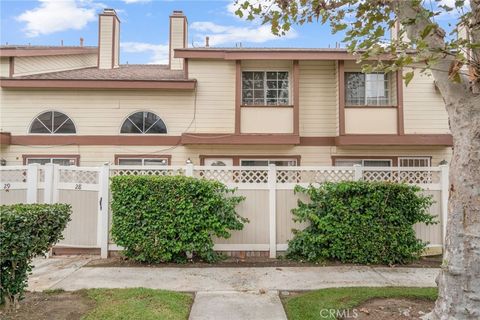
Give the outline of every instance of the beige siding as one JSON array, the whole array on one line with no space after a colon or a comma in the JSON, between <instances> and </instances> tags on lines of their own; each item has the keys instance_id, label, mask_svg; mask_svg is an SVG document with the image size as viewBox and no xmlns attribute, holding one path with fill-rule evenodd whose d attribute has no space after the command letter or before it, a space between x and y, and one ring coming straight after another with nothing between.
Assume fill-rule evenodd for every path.
<instances>
[{"instance_id":1,"label":"beige siding","mask_svg":"<svg viewBox=\"0 0 480 320\"><path fill-rule=\"evenodd\" d=\"M16 57L14 60L14 76L21 76L42 73L61 71L97 66L97 54L78 54L76 55L43 56L29 57Z\"/></svg>"},{"instance_id":2,"label":"beige siding","mask_svg":"<svg viewBox=\"0 0 480 320\"><path fill-rule=\"evenodd\" d=\"M3 89L0 96L1 110L0 129L15 135L27 135L31 121L39 114L48 110L55 110L65 113L74 121L79 135L116 135L120 133L120 127L127 116L136 111L147 110L155 113L162 118L167 127L168 135L179 135L186 130L194 115L193 92L167 91L71 91L30 90L20 91Z\"/></svg>"},{"instance_id":3,"label":"beige siding","mask_svg":"<svg viewBox=\"0 0 480 320\"><path fill-rule=\"evenodd\" d=\"M413 79L408 86L404 86L404 107L405 129L405 133L410 134L442 134L449 133L448 117L442 97L435 87L433 77L428 73L422 74L417 70ZM407 68L404 72L410 72Z\"/></svg>"},{"instance_id":4,"label":"beige siding","mask_svg":"<svg viewBox=\"0 0 480 320\"><path fill-rule=\"evenodd\" d=\"M397 134L397 108L345 108L345 130L346 134Z\"/></svg>"},{"instance_id":5,"label":"beige siding","mask_svg":"<svg viewBox=\"0 0 480 320\"><path fill-rule=\"evenodd\" d=\"M278 156L301 156L301 165L308 166L328 166L332 164L331 156L363 156L367 158L371 156L432 156L432 166L437 166L441 160L451 161L451 148L433 147L360 147L340 148L336 147L270 146L193 146L189 147L181 146L174 147L169 146L54 146L11 146L2 149L2 158L6 159L8 165L17 165L22 164L22 154L80 154L80 166L97 166L107 162L113 163L115 154L133 154L172 155L172 165L183 165L189 157L198 166L200 155L218 155L222 157L231 155L250 156L258 155L263 156L267 155Z\"/></svg>"},{"instance_id":6,"label":"beige siding","mask_svg":"<svg viewBox=\"0 0 480 320\"><path fill-rule=\"evenodd\" d=\"M292 60L243 60L242 63L242 70L257 70L261 71L272 70L280 71L284 70L292 72Z\"/></svg>"},{"instance_id":7,"label":"beige siding","mask_svg":"<svg viewBox=\"0 0 480 320\"><path fill-rule=\"evenodd\" d=\"M9 77L10 75L10 58L8 57L1 57L0 60L0 76L3 77Z\"/></svg>"},{"instance_id":8,"label":"beige siding","mask_svg":"<svg viewBox=\"0 0 480 320\"><path fill-rule=\"evenodd\" d=\"M113 35L112 37L113 29L113 22L115 18L112 16L100 16L100 26L99 45L100 43L99 50L99 69L111 69L112 65L112 57Z\"/></svg>"},{"instance_id":9,"label":"beige siding","mask_svg":"<svg viewBox=\"0 0 480 320\"><path fill-rule=\"evenodd\" d=\"M293 108L287 107L242 107L241 112L241 133L293 133Z\"/></svg>"},{"instance_id":10,"label":"beige siding","mask_svg":"<svg viewBox=\"0 0 480 320\"><path fill-rule=\"evenodd\" d=\"M183 70L183 58L174 58L174 49L181 48L185 48L184 30L185 26L184 21L184 17L175 17L171 19L171 35L170 33L171 38L170 49L171 49L170 53L171 69L176 70Z\"/></svg>"},{"instance_id":11,"label":"beige siding","mask_svg":"<svg viewBox=\"0 0 480 320\"><path fill-rule=\"evenodd\" d=\"M334 61L300 61L300 95L299 99L300 105L300 136L335 136L337 132L337 110L338 110L336 89L337 85L336 66Z\"/></svg>"},{"instance_id":12,"label":"beige siding","mask_svg":"<svg viewBox=\"0 0 480 320\"><path fill-rule=\"evenodd\" d=\"M217 133L233 133L235 121L235 61L209 60L197 60L189 59L189 77L197 80L196 115L196 124L191 128L190 132Z\"/></svg>"}]
</instances>

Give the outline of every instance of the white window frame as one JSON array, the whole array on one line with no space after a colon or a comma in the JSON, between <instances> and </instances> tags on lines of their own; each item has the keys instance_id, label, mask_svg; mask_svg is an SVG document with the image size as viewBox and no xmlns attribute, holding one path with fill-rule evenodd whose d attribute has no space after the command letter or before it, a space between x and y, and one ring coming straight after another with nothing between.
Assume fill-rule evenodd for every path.
<instances>
[{"instance_id":1,"label":"white window frame","mask_svg":"<svg viewBox=\"0 0 480 320\"><path fill-rule=\"evenodd\" d=\"M407 156L403 157L399 157L398 160L398 165L401 167L410 167L408 166L402 166L402 160L413 160L413 161L417 160L424 161L426 160L428 164L427 166L421 166L424 167L431 167L431 159L430 157L422 156L424 157L410 156Z\"/></svg>"},{"instance_id":2,"label":"white window frame","mask_svg":"<svg viewBox=\"0 0 480 320\"><path fill-rule=\"evenodd\" d=\"M119 162L122 160L141 160L141 164L139 165L129 164L124 166L145 166L145 160L164 160L165 162L165 164L151 164L147 166L168 166L169 164L169 159L165 157L166 158L158 158L140 157L118 157L116 160L118 165L122 165L122 166L124 165Z\"/></svg>"},{"instance_id":3,"label":"white window frame","mask_svg":"<svg viewBox=\"0 0 480 320\"><path fill-rule=\"evenodd\" d=\"M336 164L338 160L342 161L361 161L361 166L364 167L365 165L365 161L388 161L390 164L391 165L387 167L391 167L393 166L393 162L392 159L388 159L384 158L380 159L358 158L336 158L335 161L335 166L340 166Z\"/></svg>"},{"instance_id":4,"label":"white window frame","mask_svg":"<svg viewBox=\"0 0 480 320\"><path fill-rule=\"evenodd\" d=\"M66 113L62 111L49 109L41 112L36 115L35 116L30 122L27 128L27 134L30 135L36 135L53 136L51 135L60 136L70 136L77 135L79 130L77 125L73 119ZM52 112L52 113L56 112L61 113L68 117L68 119L72 121L73 124L75 129L75 133L59 133L55 132L43 133L33 133L31 132L31 128L33 124L37 118L45 113L49 113L47 112ZM48 129L47 130L51 130L45 126L45 125L42 121L42 125L46 127ZM57 130L61 128L61 126L57 129ZM62 124L63 125L66 121Z\"/></svg>"},{"instance_id":5,"label":"white window frame","mask_svg":"<svg viewBox=\"0 0 480 320\"><path fill-rule=\"evenodd\" d=\"M242 165L242 161L268 161L267 166L269 165L271 161L294 161L295 163L294 167L295 166L298 166L298 160L294 158L284 158L280 159L276 158L240 158L239 161L240 166L244 166ZM252 167L254 167L253 165Z\"/></svg>"},{"instance_id":6,"label":"white window frame","mask_svg":"<svg viewBox=\"0 0 480 320\"><path fill-rule=\"evenodd\" d=\"M240 84L241 88L241 106L252 107L283 107L292 105L292 73L290 69L283 68L261 69L257 69L253 68L253 69L248 68L241 70ZM266 83L267 79L266 74L268 72L286 72L288 75L288 100L287 104L282 104L268 105L266 102L266 95L267 87ZM243 72L264 72L264 104L244 104L243 76Z\"/></svg>"},{"instance_id":7,"label":"white window frame","mask_svg":"<svg viewBox=\"0 0 480 320\"><path fill-rule=\"evenodd\" d=\"M73 157L50 157L46 156L44 157L40 157L34 156L36 157L26 157L25 160L25 164L27 165L29 164L29 160L50 160L49 164L50 163L53 163L53 160L68 160L71 162L73 159L74 164L69 164L73 166L78 166L77 158Z\"/></svg>"},{"instance_id":8,"label":"white window frame","mask_svg":"<svg viewBox=\"0 0 480 320\"><path fill-rule=\"evenodd\" d=\"M147 109L142 109L144 110L139 110L132 112L125 117L121 122L119 127L118 128L119 135L141 136L139 135L152 136L159 135L157 136L163 135L163 136L168 134L169 133L169 129L166 122L163 117L160 116L157 112ZM130 121L133 125L139 129L129 118L133 115L140 112L145 113L151 113L155 115L159 118L155 123L159 121L159 120L162 121L165 127L166 131L166 133L148 133L144 132L138 133L122 133L121 131L123 126L126 121Z\"/></svg>"},{"instance_id":9,"label":"white window frame","mask_svg":"<svg viewBox=\"0 0 480 320\"><path fill-rule=\"evenodd\" d=\"M345 81L344 85L345 91L345 105L351 107L375 107L390 106L394 105L393 100L392 102L393 96L393 92L392 83L393 81L391 73L379 72L375 72L363 73L359 71L345 71ZM376 97L377 103L375 104L368 103L367 88L367 74L384 74L386 77L386 81L382 81L387 84L385 91L387 100L388 100L386 104L380 104L378 94ZM365 75L364 82L364 100L363 104L356 104L348 103L347 98L347 73L357 73Z\"/></svg>"}]
</instances>

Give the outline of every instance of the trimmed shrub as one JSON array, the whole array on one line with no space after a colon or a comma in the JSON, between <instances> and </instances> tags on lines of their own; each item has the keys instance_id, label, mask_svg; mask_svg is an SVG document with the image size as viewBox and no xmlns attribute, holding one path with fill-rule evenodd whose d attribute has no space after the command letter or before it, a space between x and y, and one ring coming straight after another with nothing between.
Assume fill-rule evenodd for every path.
<instances>
[{"instance_id":1,"label":"trimmed shrub","mask_svg":"<svg viewBox=\"0 0 480 320\"><path fill-rule=\"evenodd\" d=\"M419 187L402 184L375 182L358 182L326 183L317 188L312 186L305 188L297 186L295 192L306 194L311 200L307 203L299 200L297 208L292 210L295 220L301 222L308 222L309 226L302 231L294 230L294 237L289 243L287 257L297 260L317 261L329 259L350 263L371 264L402 264L410 262L418 258L427 244L416 238L413 225L417 223L436 224L435 217L429 214L428 210L433 202L430 196L421 195Z\"/></svg>"},{"instance_id":2,"label":"trimmed shrub","mask_svg":"<svg viewBox=\"0 0 480 320\"><path fill-rule=\"evenodd\" d=\"M62 232L70 220L71 210L71 206L66 204L18 204L14 205L4 205L0 206L0 275L1 282L0 289L0 303L6 303L10 306L18 307L18 301L23 297L24 291L27 285L28 275L32 268L31 262L34 257L47 251L54 244L62 238Z\"/></svg>"},{"instance_id":3,"label":"trimmed shrub","mask_svg":"<svg viewBox=\"0 0 480 320\"><path fill-rule=\"evenodd\" d=\"M247 220L236 214L235 208L245 197L233 196L234 190L228 188L220 182L181 176L118 176L112 178L111 188L113 197L111 206L113 214L112 235L115 243L123 247L125 256L135 261L151 263L168 262L186 262L190 255L208 262L216 261L219 257L213 250L213 243L212 236L227 238L231 235L229 230L241 230Z\"/></svg>"}]
</instances>

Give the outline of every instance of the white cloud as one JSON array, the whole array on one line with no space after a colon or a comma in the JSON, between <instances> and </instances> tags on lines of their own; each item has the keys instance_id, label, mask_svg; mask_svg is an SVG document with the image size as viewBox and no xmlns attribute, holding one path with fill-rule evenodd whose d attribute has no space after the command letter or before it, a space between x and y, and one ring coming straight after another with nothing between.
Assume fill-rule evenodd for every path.
<instances>
[{"instance_id":1,"label":"white cloud","mask_svg":"<svg viewBox=\"0 0 480 320\"><path fill-rule=\"evenodd\" d=\"M244 27L231 26L221 25L210 22L195 22L190 25L190 28L196 32L195 38L203 43L205 36L209 36L210 40L210 45L215 46L223 45L227 44L232 45L235 43L240 42L261 43L273 40L288 39L297 37L297 32L292 29L284 36L280 37L273 35L269 26L267 25Z\"/></svg>"},{"instance_id":2,"label":"white cloud","mask_svg":"<svg viewBox=\"0 0 480 320\"><path fill-rule=\"evenodd\" d=\"M151 55L151 59L150 59L149 63L154 64L167 64L169 56L169 48L168 44L164 45L160 44L156 44L137 42L123 42L120 44L122 51L129 53L147 53Z\"/></svg>"},{"instance_id":3,"label":"white cloud","mask_svg":"<svg viewBox=\"0 0 480 320\"><path fill-rule=\"evenodd\" d=\"M40 4L38 7L24 12L16 18L18 21L25 22L26 26L24 30L28 36L33 37L45 34L49 34L66 30L71 29L79 30L85 27L90 21L96 21L96 9L104 5L94 3L90 1L80 0L82 1L68 0L59 1L57 0L39 0Z\"/></svg>"}]
</instances>

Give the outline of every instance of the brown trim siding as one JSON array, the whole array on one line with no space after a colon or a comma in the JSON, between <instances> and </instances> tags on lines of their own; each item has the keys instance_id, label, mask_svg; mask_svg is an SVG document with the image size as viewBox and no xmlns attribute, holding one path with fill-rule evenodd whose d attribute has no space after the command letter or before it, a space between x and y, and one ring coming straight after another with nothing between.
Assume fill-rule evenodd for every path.
<instances>
[{"instance_id":1,"label":"brown trim siding","mask_svg":"<svg viewBox=\"0 0 480 320\"><path fill-rule=\"evenodd\" d=\"M11 79L14 75L14 57L9 57L9 76Z\"/></svg>"},{"instance_id":2,"label":"brown trim siding","mask_svg":"<svg viewBox=\"0 0 480 320\"><path fill-rule=\"evenodd\" d=\"M80 165L80 155L76 154L23 154L22 157L23 161L23 165L27 165L27 159L30 158L57 158L70 159L74 159L75 161L75 165L78 166Z\"/></svg>"},{"instance_id":3,"label":"brown trim siding","mask_svg":"<svg viewBox=\"0 0 480 320\"><path fill-rule=\"evenodd\" d=\"M160 158L167 159L167 165L171 165L171 155L161 154L163 155L153 154L115 154L114 157L114 162L117 166L119 163L119 159L136 159L140 158L145 159L156 159Z\"/></svg>"},{"instance_id":4,"label":"brown trim siding","mask_svg":"<svg viewBox=\"0 0 480 320\"><path fill-rule=\"evenodd\" d=\"M241 132L241 114L242 92L242 78L241 61L237 59L235 67L235 134L240 134Z\"/></svg>"},{"instance_id":5,"label":"brown trim siding","mask_svg":"<svg viewBox=\"0 0 480 320\"><path fill-rule=\"evenodd\" d=\"M288 145L311 146L377 146L400 145L423 146L453 146L453 137L448 134L429 134L395 135L348 135L336 137L301 137L297 135L285 134L233 134L229 133L221 134L201 134L185 133L180 136L132 135L89 135L85 136L73 135L15 135L11 136L7 133L2 133L0 137L5 144L9 141L11 145L118 145L153 146L200 145Z\"/></svg>"},{"instance_id":6,"label":"brown trim siding","mask_svg":"<svg viewBox=\"0 0 480 320\"><path fill-rule=\"evenodd\" d=\"M181 139L181 143L185 145L193 144L202 145L216 145L220 144L225 145L243 145L241 144L250 145L296 145L300 143L300 138L298 135L286 134L193 134L183 133Z\"/></svg>"},{"instance_id":7,"label":"brown trim siding","mask_svg":"<svg viewBox=\"0 0 480 320\"><path fill-rule=\"evenodd\" d=\"M300 141L299 145L302 146L335 146L335 137L300 137Z\"/></svg>"},{"instance_id":8,"label":"brown trim siding","mask_svg":"<svg viewBox=\"0 0 480 320\"><path fill-rule=\"evenodd\" d=\"M297 165L298 167L301 163L301 156L299 155L277 155L273 154L275 155L199 155L200 163L200 165L205 165L205 159L220 158L228 158L232 159L232 162L234 166L239 166L240 164L240 160L243 159L257 159L261 160L266 159L293 159L297 161Z\"/></svg>"},{"instance_id":9,"label":"brown trim siding","mask_svg":"<svg viewBox=\"0 0 480 320\"><path fill-rule=\"evenodd\" d=\"M92 47L70 47L72 48L64 47L60 47L58 48L39 49L19 48L4 48L0 49L0 57L23 57L42 56L63 55L86 54L98 53L98 48Z\"/></svg>"},{"instance_id":10,"label":"brown trim siding","mask_svg":"<svg viewBox=\"0 0 480 320\"><path fill-rule=\"evenodd\" d=\"M325 50L293 50L277 51L273 49L268 51L264 50L250 50L246 49L240 50L218 49L175 49L174 56L176 58L220 59L229 60L357 60L357 56L345 51L331 49L331 51ZM370 60L387 60L391 59L391 55L383 55L375 57L371 57Z\"/></svg>"},{"instance_id":11,"label":"brown trim siding","mask_svg":"<svg viewBox=\"0 0 480 320\"><path fill-rule=\"evenodd\" d=\"M4 146L12 144L11 143L11 133L7 132L0 132L0 145Z\"/></svg>"},{"instance_id":12,"label":"brown trim siding","mask_svg":"<svg viewBox=\"0 0 480 320\"><path fill-rule=\"evenodd\" d=\"M392 145L417 145L430 146L453 146L453 140L452 135L448 134L411 134L409 135L347 135L335 137L335 145L340 146L348 146L361 145L366 146L381 145L385 146Z\"/></svg>"},{"instance_id":13,"label":"brown trim siding","mask_svg":"<svg viewBox=\"0 0 480 320\"><path fill-rule=\"evenodd\" d=\"M188 69L188 59L184 59L183 68L184 66L184 79L188 79L189 74Z\"/></svg>"},{"instance_id":14,"label":"brown trim siding","mask_svg":"<svg viewBox=\"0 0 480 320\"><path fill-rule=\"evenodd\" d=\"M300 101L300 74L299 61L294 59L293 64L293 118L293 134L298 135L299 133L299 128L300 126L299 121L299 117L300 111L299 113Z\"/></svg>"},{"instance_id":15,"label":"brown trim siding","mask_svg":"<svg viewBox=\"0 0 480 320\"><path fill-rule=\"evenodd\" d=\"M338 64L338 83L339 97L338 95L339 101L339 134L340 136L345 135L345 84L344 61L339 59Z\"/></svg>"},{"instance_id":16,"label":"brown trim siding","mask_svg":"<svg viewBox=\"0 0 480 320\"><path fill-rule=\"evenodd\" d=\"M398 135L403 135L405 134L404 129L404 124L403 95L403 73L402 69L401 69L396 72L397 98L397 123Z\"/></svg>"},{"instance_id":17,"label":"brown trim siding","mask_svg":"<svg viewBox=\"0 0 480 320\"><path fill-rule=\"evenodd\" d=\"M120 145L143 146L174 146L180 144L180 136L161 136L139 135L123 135L109 136L105 135L85 136L67 136L45 135L27 135L23 136L11 136L11 145Z\"/></svg>"},{"instance_id":18,"label":"brown trim siding","mask_svg":"<svg viewBox=\"0 0 480 320\"><path fill-rule=\"evenodd\" d=\"M0 81L0 86L4 88L52 88L61 89L65 88L82 89L161 89L184 90L193 90L196 86L196 80L47 80L17 79L4 79Z\"/></svg>"},{"instance_id":19,"label":"brown trim siding","mask_svg":"<svg viewBox=\"0 0 480 320\"><path fill-rule=\"evenodd\" d=\"M334 156L331 156L332 165L334 166L335 164L335 160L339 159L358 160L381 160L383 159L392 161L392 166L398 166L398 156L371 156L367 155L363 156L347 156L338 155Z\"/></svg>"}]
</instances>

